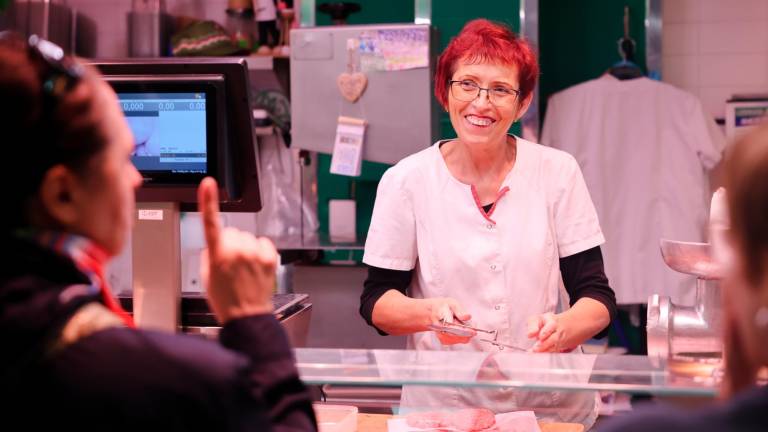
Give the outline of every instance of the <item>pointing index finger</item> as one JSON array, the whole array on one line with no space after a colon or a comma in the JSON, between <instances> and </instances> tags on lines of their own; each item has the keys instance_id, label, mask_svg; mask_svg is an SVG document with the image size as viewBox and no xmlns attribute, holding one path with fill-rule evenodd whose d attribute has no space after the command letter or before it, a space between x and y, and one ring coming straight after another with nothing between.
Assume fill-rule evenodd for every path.
<instances>
[{"instance_id":1,"label":"pointing index finger","mask_svg":"<svg viewBox=\"0 0 768 432\"><path fill-rule=\"evenodd\" d=\"M201 214L205 238L209 249L212 251L216 249L218 242L221 229L219 215L219 202L217 185L216 180L211 177L206 177L201 182L198 189L198 210Z\"/></svg>"}]
</instances>

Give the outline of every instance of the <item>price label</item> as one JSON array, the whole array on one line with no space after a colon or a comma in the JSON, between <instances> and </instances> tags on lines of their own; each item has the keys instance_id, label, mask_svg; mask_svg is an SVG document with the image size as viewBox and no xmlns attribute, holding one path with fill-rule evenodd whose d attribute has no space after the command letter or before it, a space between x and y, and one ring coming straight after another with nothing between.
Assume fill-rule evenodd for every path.
<instances>
[{"instance_id":1,"label":"price label","mask_svg":"<svg viewBox=\"0 0 768 432\"><path fill-rule=\"evenodd\" d=\"M361 175L362 154L365 130L366 124L364 120L350 117L339 117L331 164L330 173L355 177Z\"/></svg>"}]
</instances>

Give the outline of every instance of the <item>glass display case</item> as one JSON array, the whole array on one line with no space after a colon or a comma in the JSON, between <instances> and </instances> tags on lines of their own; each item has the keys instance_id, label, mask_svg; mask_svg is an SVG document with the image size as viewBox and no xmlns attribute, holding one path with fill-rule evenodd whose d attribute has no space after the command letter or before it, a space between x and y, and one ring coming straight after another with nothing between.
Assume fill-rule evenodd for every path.
<instances>
[{"instance_id":1,"label":"glass display case","mask_svg":"<svg viewBox=\"0 0 768 432\"><path fill-rule=\"evenodd\" d=\"M354 388L389 389L402 387L404 395L409 389L440 395L434 398L403 397L401 404L393 400L392 412L405 414L416 411L450 411L469 406L488 408L497 413L525 410L533 411L537 419L556 422L580 423L589 428L594 422L599 404L593 403L600 393L611 392L651 395L662 397L711 399L716 395L719 378L719 366L711 363L679 363L645 356L566 354L539 354L502 351L492 352L389 350L299 348L295 351L298 368L304 382L311 385L334 385Z\"/></svg>"},{"instance_id":2,"label":"glass display case","mask_svg":"<svg viewBox=\"0 0 768 432\"><path fill-rule=\"evenodd\" d=\"M671 363L664 359L630 355L544 354L503 352L432 351L298 348L295 351L299 370L303 380L309 384L338 384L376 386L410 385L501 388L508 387L531 390L607 390L658 395L715 397L718 369L707 363Z\"/></svg>"}]
</instances>

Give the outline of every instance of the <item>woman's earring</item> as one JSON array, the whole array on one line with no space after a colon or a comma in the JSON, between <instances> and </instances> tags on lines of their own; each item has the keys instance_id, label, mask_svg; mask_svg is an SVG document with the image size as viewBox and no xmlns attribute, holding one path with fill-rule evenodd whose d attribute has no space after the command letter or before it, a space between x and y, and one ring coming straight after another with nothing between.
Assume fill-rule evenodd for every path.
<instances>
[{"instance_id":1,"label":"woman's earring","mask_svg":"<svg viewBox=\"0 0 768 432\"><path fill-rule=\"evenodd\" d=\"M760 329L765 329L768 325L768 307L762 305L755 314L754 318L754 322L756 326Z\"/></svg>"}]
</instances>

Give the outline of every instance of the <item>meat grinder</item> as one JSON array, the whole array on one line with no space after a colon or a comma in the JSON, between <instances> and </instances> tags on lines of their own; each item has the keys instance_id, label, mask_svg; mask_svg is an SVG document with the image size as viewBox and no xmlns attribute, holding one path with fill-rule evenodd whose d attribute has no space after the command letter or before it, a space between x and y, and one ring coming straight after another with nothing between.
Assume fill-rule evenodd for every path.
<instances>
[{"instance_id":1,"label":"meat grinder","mask_svg":"<svg viewBox=\"0 0 768 432\"><path fill-rule=\"evenodd\" d=\"M649 297L647 316L647 333L648 355L652 357L669 358L694 361L719 361L722 356L722 312L719 281L721 274L720 267L714 259L710 244L681 242L662 239L660 243L661 251L665 263L673 270L697 277L694 303L690 305L680 305L673 303L669 297L656 294Z\"/></svg>"}]
</instances>

